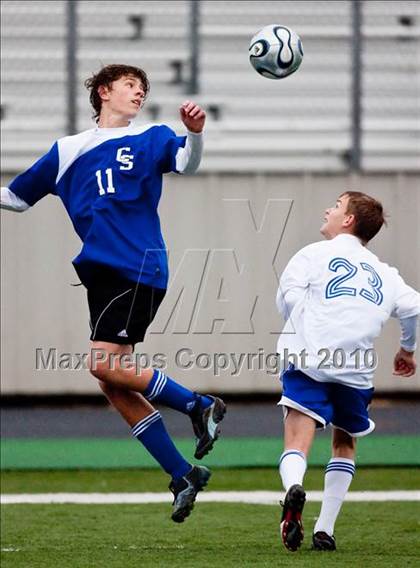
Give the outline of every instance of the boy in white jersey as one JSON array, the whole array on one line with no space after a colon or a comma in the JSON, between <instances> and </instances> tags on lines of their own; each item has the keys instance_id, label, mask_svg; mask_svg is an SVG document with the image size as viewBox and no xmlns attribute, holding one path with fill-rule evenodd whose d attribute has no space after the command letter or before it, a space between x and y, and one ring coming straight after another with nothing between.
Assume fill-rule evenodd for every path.
<instances>
[{"instance_id":1,"label":"boy in white jersey","mask_svg":"<svg viewBox=\"0 0 420 568\"><path fill-rule=\"evenodd\" d=\"M279 338L277 351L289 367L282 373L283 393L279 404L283 405L285 418L284 451L279 460L279 472L286 492L281 521L281 539L288 550L297 551L303 539L302 513L305 501L305 493L302 485L306 467L306 460L317 428L332 425L332 457L326 469L323 502L312 538L312 545L315 550L335 550L334 525L355 471L355 455L356 439L373 431L375 425L368 415L368 407L373 395L372 379L376 361L372 340L379 335L385 321L391 316L399 318L402 330L400 346L394 360L394 374L403 377L413 376L416 368L415 358L417 317L420 312L420 295L403 281L397 270L382 262L365 247L384 224L383 208L379 202L366 194L350 191L340 195L335 207L327 209L321 232L327 240L304 247L289 262L281 277L276 304L286 321L286 326Z\"/></svg>"},{"instance_id":2,"label":"boy in white jersey","mask_svg":"<svg viewBox=\"0 0 420 568\"><path fill-rule=\"evenodd\" d=\"M194 466L183 458L168 435L159 412L155 410L150 401L159 402L189 416L197 439L195 458L200 459L210 451L219 433L218 423L224 418L225 404L218 398L201 395L183 387L157 369L146 368L138 372L130 360L135 343L143 341L145 333L165 295L168 279L168 264L165 244L161 234L158 207L162 189L162 175L171 171L182 174L195 172L200 164L205 111L192 101L186 101L180 108L180 117L187 130L186 136L177 136L168 126L157 124L137 125L131 122L138 114L148 93L149 85L146 73L138 67L117 64L104 67L86 82L97 123L96 128L58 140L46 155L25 172L13 180L9 188L1 188L1 206L8 209L24 211L48 194L56 195L61 199L83 244L81 252L73 262L81 281L86 288L90 313L92 355L90 359L90 369L108 399L130 426L133 434L171 477L170 488L174 495L172 520L182 523L192 510L197 493L207 484L211 472L203 466Z\"/></svg>"}]
</instances>

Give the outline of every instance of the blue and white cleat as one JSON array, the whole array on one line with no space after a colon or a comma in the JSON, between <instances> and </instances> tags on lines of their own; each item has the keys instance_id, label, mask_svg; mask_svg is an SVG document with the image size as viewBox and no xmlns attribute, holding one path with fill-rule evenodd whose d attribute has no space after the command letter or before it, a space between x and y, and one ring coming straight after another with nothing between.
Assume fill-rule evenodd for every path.
<instances>
[{"instance_id":1,"label":"blue and white cleat","mask_svg":"<svg viewBox=\"0 0 420 568\"><path fill-rule=\"evenodd\" d=\"M207 397L212 399L213 403L207 408L203 409L199 400L190 414L190 416L197 441L194 457L200 460L212 450L214 443L218 438L220 434L220 423L223 419L226 412L226 406L223 401L219 398L206 395Z\"/></svg>"}]
</instances>

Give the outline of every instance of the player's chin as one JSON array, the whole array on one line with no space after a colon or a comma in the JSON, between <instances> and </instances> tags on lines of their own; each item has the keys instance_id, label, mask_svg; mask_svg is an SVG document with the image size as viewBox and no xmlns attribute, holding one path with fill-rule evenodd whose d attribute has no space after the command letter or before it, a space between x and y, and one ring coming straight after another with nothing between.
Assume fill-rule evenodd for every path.
<instances>
[{"instance_id":1,"label":"player's chin","mask_svg":"<svg viewBox=\"0 0 420 568\"><path fill-rule=\"evenodd\" d=\"M327 223L324 223L320 228L319 230L322 235L326 238L328 238L328 236Z\"/></svg>"},{"instance_id":2,"label":"player's chin","mask_svg":"<svg viewBox=\"0 0 420 568\"><path fill-rule=\"evenodd\" d=\"M141 106L134 106L128 110L127 111L126 113L127 119L131 120L135 118L138 114L140 112Z\"/></svg>"}]
</instances>

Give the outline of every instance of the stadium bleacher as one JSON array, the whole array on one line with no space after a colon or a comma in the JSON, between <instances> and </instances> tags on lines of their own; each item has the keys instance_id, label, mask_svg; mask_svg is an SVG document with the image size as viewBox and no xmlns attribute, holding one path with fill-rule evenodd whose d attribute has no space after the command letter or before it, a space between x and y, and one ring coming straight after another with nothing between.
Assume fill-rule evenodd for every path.
<instances>
[{"instance_id":1,"label":"stadium bleacher","mask_svg":"<svg viewBox=\"0 0 420 568\"><path fill-rule=\"evenodd\" d=\"M221 2L201 1L200 93L193 97L207 109L209 115L203 171L343 171L347 169L351 145L351 2ZM6 1L2 2L2 170L19 170L29 165L47 149L56 138L65 135L66 45L66 2L30 1ZM78 94L78 130L92 127L91 114L83 80L103 64L124 62L144 67L149 74L152 90L143 115L143 121L163 122L180 131L177 107L189 95L186 91L189 55L189 1L116 2L78 2ZM391 2L362 2L363 14L362 138L363 166L366 171L420 171L420 98L419 93L420 61L418 55L420 35L420 3L411 1ZM249 65L247 51L250 38L260 27L272 22L281 22L295 29L303 39L305 56L301 71L286 80L273 81L260 77Z\"/></svg>"}]
</instances>

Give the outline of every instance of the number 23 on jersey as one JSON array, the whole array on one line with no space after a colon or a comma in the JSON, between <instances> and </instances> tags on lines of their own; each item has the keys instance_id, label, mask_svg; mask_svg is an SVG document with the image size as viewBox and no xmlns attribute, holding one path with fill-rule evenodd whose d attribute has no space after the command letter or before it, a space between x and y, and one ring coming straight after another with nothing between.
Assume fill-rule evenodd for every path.
<instances>
[{"instance_id":1,"label":"number 23 on jersey","mask_svg":"<svg viewBox=\"0 0 420 568\"><path fill-rule=\"evenodd\" d=\"M368 274L367 281L369 288L362 287L358 292L357 288L343 284L346 282L350 285L352 279L359 270L358 266L353 264L345 258L338 257L331 260L329 264L329 270L340 274L329 281L326 287L325 296L328 299L335 298L341 296L356 296L357 294L367 300L379 306L383 300L383 295L381 289L383 284L380 277L370 264L363 262L359 263L360 268Z\"/></svg>"}]
</instances>

